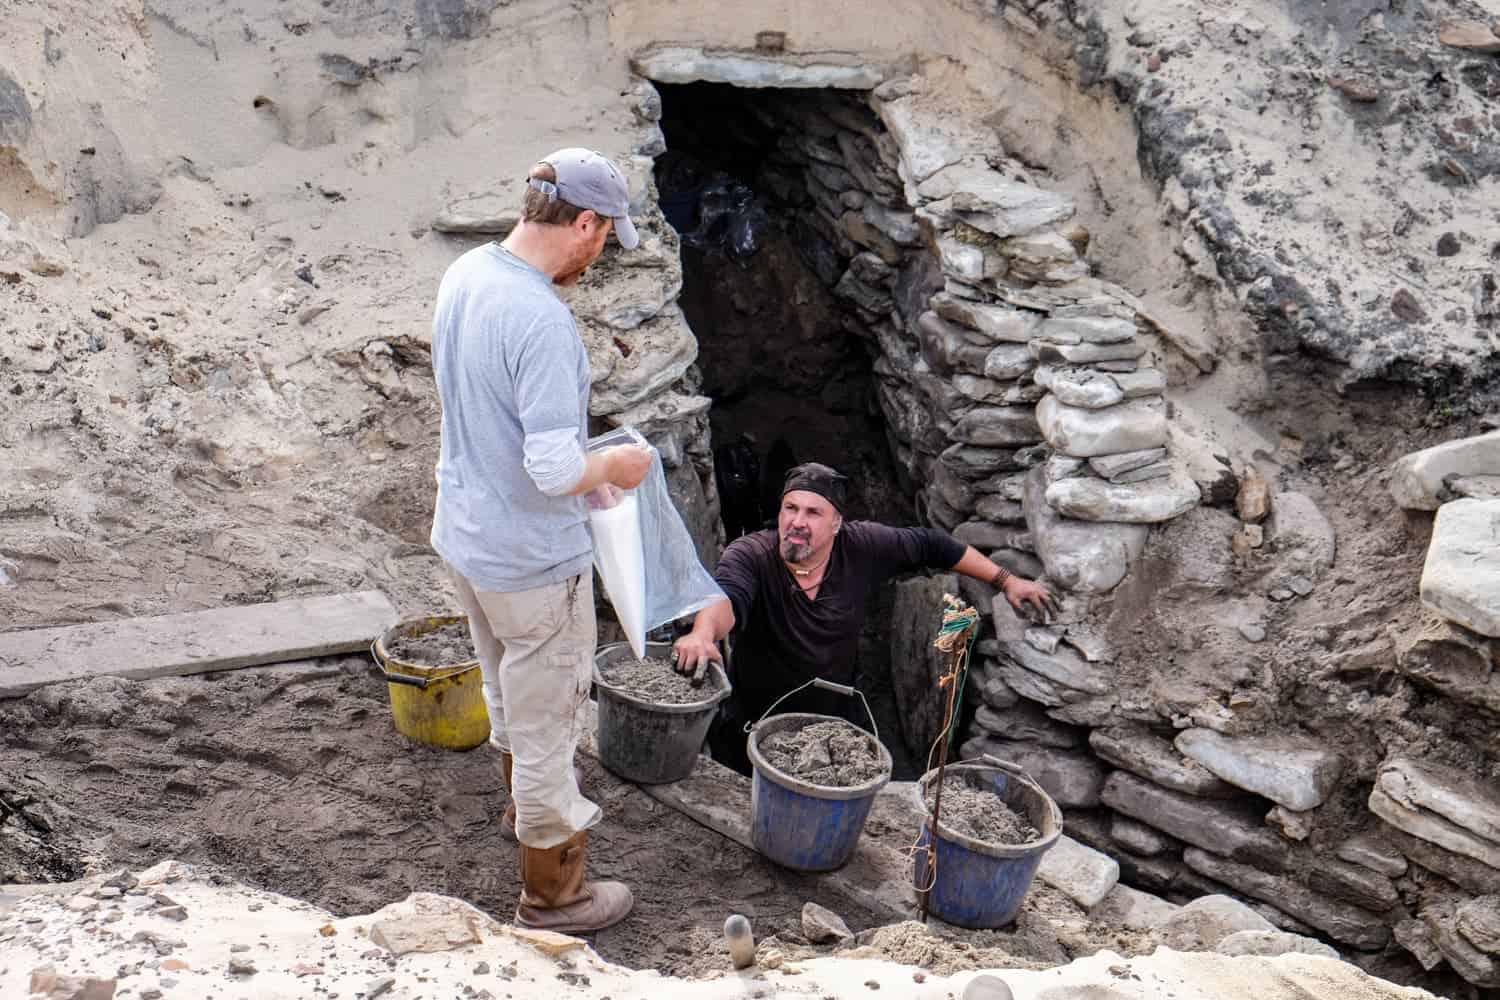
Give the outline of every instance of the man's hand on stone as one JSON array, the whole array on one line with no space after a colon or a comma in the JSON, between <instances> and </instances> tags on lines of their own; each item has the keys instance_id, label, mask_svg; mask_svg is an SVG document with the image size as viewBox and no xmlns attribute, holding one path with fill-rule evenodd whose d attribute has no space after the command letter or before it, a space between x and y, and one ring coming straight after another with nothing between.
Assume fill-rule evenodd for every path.
<instances>
[{"instance_id":1,"label":"man's hand on stone","mask_svg":"<svg viewBox=\"0 0 1500 1000\"><path fill-rule=\"evenodd\" d=\"M706 674L710 662L722 664L722 657L717 644L710 639L691 633L678 639L674 645L672 656L673 667L679 673L691 676L695 682L701 681Z\"/></svg>"},{"instance_id":2,"label":"man's hand on stone","mask_svg":"<svg viewBox=\"0 0 1500 1000\"><path fill-rule=\"evenodd\" d=\"M1036 611L1043 621L1049 620L1048 616L1056 616L1061 610L1060 602L1043 583L1018 576L1012 576L1004 582L1004 593L1009 603L1018 611L1025 611L1028 604Z\"/></svg>"},{"instance_id":3,"label":"man's hand on stone","mask_svg":"<svg viewBox=\"0 0 1500 1000\"><path fill-rule=\"evenodd\" d=\"M632 445L622 445L608 449L606 453L608 464L608 480L611 484L627 490L638 486L649 470L653 453L648 449Z\"/></svg>"}]
</instances>

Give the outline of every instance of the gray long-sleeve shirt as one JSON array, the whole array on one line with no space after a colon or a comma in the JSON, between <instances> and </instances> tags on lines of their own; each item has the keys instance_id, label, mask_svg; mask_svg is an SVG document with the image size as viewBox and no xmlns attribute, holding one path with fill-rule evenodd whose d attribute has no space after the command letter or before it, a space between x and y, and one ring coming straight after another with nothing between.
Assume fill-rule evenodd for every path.
<instances>
[{"instance_id":1,"label":"gray long-sleeve shirt","mask_svg":"<svg viewBox=\"0 0 1500 1000\"><path fill-rule=\"evenodd\" d=\"M433 549L479 589L512 593L550 584L590 570L592 545L582 500L565 495L583 475L590 382L590 363L570 312L555 294L550 278L494 243L468 251L447 269L439 290L433 324L433 367L442 406L441 445L436 472L438 495L431 537Z\"/></svg>"}]
</instances>

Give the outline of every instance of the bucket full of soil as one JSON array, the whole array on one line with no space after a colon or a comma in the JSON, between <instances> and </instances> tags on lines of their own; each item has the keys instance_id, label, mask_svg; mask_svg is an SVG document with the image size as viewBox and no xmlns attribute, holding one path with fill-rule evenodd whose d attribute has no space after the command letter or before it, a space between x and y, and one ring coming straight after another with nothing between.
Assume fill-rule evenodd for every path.
<instances>
[{"instance_id":1,"label":"bucket full of soil","mask_svg":"<svg viewBox=\"0 0 1500 1000\"><path fill-rule=\"evenodd\" d=\"M628 643L616 643L601 648L595 657L594 680L598 696L598 749L601 763L616 775L639 784L660 784L684 779L692 771L720 702L729 696L731 687L723 669L712 663L703 683L695 688L687 677L676 672L670 664L671 645L664 643L645 643L645 656L638 659Z\"/></svg>"},{"instance_id":2,"label":"bucket full of soil","mask_svg":"<svg viewBox=\"0 0 1500 1000\"><path fill-rule=\"evenodd\" d=\"M409 617L388 629L375 639L371 652L386 676L395 729L412 740L450 749L467 750L489 739L490 725L482 689L482 676L469 632L467 615Z\"/></svg>"},{"instance_id":3,"label":"bucket full of soil","mask_svg":"<svg viewBox=\"0 0 1500 1000\"><path fill-rule=\"evenodd\" d=\"M936 872L930 871L928 846L933 844L931 816L938 771L928 771L915 785L919 803L925 815L914 864L914 884L919 891L930 886L928 904L931 912L948 923L967 928L999 928L1013 923L1044 855L1062 835L1063 814L1049 795L1018 766L990 757L945 767L933 858Z\"/></svg>"},{"instance_id":4,"label":"bucket full of soil","mask_svg":"<svg viewBox=\"0 0 1500 1000\"><path fill-rule=\"evenodd\" d=\"M804 871L826 871L842 867L853 853L877 793L890 780L893 758L876 736L839 717L806 713L789 713L761 718L750 730L747 750L754 772L752 787L752 844L766 857L787 868ZM819 680L810 684L852 696L859 693L855 689Z\"/></svg>"}]
</instances>

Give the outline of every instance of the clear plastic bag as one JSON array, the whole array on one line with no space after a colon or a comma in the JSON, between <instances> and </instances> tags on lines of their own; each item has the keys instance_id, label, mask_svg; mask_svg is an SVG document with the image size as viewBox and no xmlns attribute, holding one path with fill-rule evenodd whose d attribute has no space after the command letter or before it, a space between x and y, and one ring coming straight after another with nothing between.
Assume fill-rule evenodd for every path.
<instances>
[{"instance_id":1,"label":"clear plastic bag","mask_svg":"<svg viewBox=\"0 0 1500 1000\"><path fill-rule=\"evenodd\" d=\"M585 495L594 542L594 561L612 606L637 657L644 657L646 632L697 612L726 596L698 559L695 543L671 500L659 454L637 431L626 426L587 441L590 453L619 445L635 445L652 451L652 463L643 481L632 491L606 484Z\"/></svg>"}]
</instances>

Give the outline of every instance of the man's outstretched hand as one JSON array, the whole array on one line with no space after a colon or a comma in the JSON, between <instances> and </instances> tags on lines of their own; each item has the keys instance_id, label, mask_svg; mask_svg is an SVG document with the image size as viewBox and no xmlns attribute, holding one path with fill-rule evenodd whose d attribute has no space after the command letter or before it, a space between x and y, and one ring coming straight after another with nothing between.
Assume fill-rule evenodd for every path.
<instances>
[{"instance_id":1,"label":"man's outstretched hand","mask_svg":"<svg viewBox=\"0 0 1500 1000\"><path fill-rule=\"evenodd\" d=\"M1018 611L1024 611L1026 605L1030 604L1045 622L1049 616L1055 616L1060 613L1061 607L1059 600L1045 585L1040 582L1013 575L1005 581L1003 588L1006 599Z\"/></svg>"},{"instance_id":2,"label":"man's outstretched hand","mask_svg":"<svg viewBox=\"0 0 1500 1000\"><path fill-rule=\"evenodd\" d=\"M678 672L692 677L694 684L701 683L707 673L710 661L722 665L722 658L717 643L708 638L691 633L680 638L675 642L672 657L673 668Z\"/></svg>"}]
</instances>

